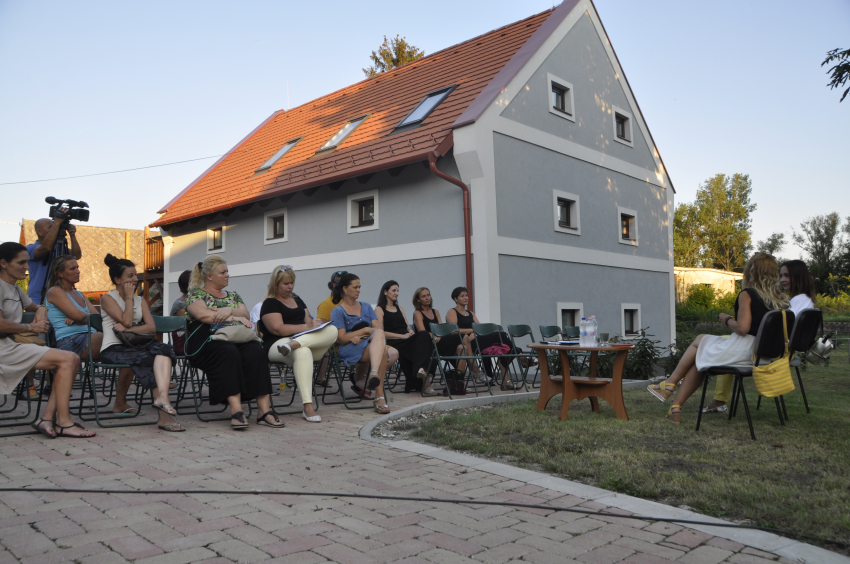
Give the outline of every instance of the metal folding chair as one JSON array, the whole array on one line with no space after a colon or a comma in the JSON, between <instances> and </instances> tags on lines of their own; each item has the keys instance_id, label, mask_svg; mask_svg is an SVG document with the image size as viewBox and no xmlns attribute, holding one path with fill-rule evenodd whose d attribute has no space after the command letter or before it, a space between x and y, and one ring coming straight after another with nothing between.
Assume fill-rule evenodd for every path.
<instances>
[{"instance_id":1,"label":"metal folding chair","mask_svg":"<svg viewBox=\"0 0 850 564\"><path fill-rule=\"evenodd\" d=\"M30 428L31 424L38 420L42 404L42 394L47 377L46 371L37 370L35 378L41 382L36 384L39 394L37 399L30 399L28 391L29 386L26 376L21 381L12 394L0 397L0 429L14 429L19 427L27 429L0 433L0 437L28 435L39 433ZM26 324L34 321L35 314L31 312L23 312L22 323Z\"/></svg>"}]
</instances>

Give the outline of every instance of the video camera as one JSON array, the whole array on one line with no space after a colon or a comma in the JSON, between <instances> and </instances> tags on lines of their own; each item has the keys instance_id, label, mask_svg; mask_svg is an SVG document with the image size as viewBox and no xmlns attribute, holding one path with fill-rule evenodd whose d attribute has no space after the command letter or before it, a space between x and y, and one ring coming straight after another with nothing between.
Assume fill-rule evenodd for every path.
<instances>
[{"instance_id":1,"label":"video camera","mask_svg":"<svg viewBox=\"0 0 850 564\"><path fill-rule=\"evenodd\" d=\"M86 209L73 209L76 208L89 208L88 204L82 201L68 200L61 200L54 197L48 197L44 199L46 203L51 204L48 217L61 220L65 223L72 220L87 222L89 221L90 210ZM60 208L64 206L70 209L66 212L62 212Z\"/></svg>"}]
</instances>

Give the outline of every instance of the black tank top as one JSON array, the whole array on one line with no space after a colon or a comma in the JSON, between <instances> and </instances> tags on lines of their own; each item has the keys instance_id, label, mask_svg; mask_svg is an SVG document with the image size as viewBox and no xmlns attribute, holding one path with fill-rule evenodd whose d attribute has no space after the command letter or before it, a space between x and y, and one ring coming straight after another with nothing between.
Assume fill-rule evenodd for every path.
<instances>
[{"instance_id":1,"label":"black tank top","mask_svg":"<svg viewBox=\"0 0 850 564\"><path fill-rule=\"evenodd\" d=\"M756 337L763 318L770 310L766 305L761 297L755 289L751 288L747 288L742 291L749 295L751 299L751 303L750 307L752 316L752 322L748 334ZM739 306L738 301L740 293L734 305L735 318L737 319Z\"/></svg>"},{"instance_id":2,"label":"black tank top","mask_svg":"<svg viewBox=\"0 0 850 564\"><path fill-rule=\"evenodd\" d=\"M437 323L436 313L433 320L429 318L423 313L425 312L419 311L422 316L423 320L424 332L428 333L432 332L431 331L430 327L432 323ZM431 311L434 312L434 310Z\"/></svg>"},{"instance_id":3,"label":"black tank top","mask_svg":"<svg viewBox=\"0 0 850 564\"><path fill-rule=\"evenodd\" d=\"M410 330L399 308L394 312L388 312L385 308L381 308L384 313L383 323L384 331L403 335L408 333Z\"/></svg>"},{"instance_id":4,"label":"black tank top","mask_svg":"<svg viewBox=\"0 0 850 564\"><path fill-rule=\"evenodd\" d=\"M455 311L457 319L457 325L459 329L472 329L473 320L473 316L471 312L466 315L460 314L456 308L453 308Z\"/></svg>"}]
</instances>

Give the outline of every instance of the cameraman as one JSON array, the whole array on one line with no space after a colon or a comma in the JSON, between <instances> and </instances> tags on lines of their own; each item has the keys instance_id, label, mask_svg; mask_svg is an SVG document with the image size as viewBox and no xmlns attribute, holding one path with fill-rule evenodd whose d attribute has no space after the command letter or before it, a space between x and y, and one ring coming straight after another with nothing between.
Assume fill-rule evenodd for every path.
<instances>
[{"instance_id":1,"label":"cameraman","mask_svg":"<svg viewBox=\"0 0 850 564\"><path fill-rule=\"evenodd\" d=\"M42 291L49 269L48 261L57 239L59 231L67 217L68 207L62 207L55 212L56 220L45 218L37 220L34 226L37 237L37 242L26 246L29 257L28 265L29 271L28 296L37 304L42 304ZM76 226L65 222L67 232L70 237L70 254L79 260L82 256L81 248L75 236Z\"/></svg>"}]
</instances>

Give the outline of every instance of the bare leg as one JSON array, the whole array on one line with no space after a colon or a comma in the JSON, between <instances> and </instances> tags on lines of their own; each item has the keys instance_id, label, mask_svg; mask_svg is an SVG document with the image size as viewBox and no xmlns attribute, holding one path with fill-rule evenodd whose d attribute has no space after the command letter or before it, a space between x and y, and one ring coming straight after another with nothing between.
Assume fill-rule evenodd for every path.
<instances>
[{"instance_id":1,"label":"bare leg","mask_svg":"<svg viewBox=\"0 0 850 564\"><path fill-rule=\"evenodd\" d=\"M231 415L242 411L241 394L237 394L226 398L231 411ZM231 418L231 424L241 425L242 421Z\"/></svg>"},{"instance_id":2,"label":"bare leg","mask_svg":"<svg viewBox=\"0 0 850 564\"><path fill-rule=\"evenodd\" d=\"M93 333L91 337L92 345L92 358L96 360L100 358L100 354L103 337L103 333ZM87 359L88 355L88 347L81 352L81 358Z\"/></svg>"},{"instance_id":3,"label":"bare leg","mask_svg":"<svg viewBox=\"0 0 850 564\"><path fill-rule=\"evenodd\" d=\"M155 357L153 369L156 382L156 388L153 392L155 396L154 406L163 406L170 405L168 396L172 365L169 357L159 355ZM168 413L159 410L159 415L158 426L164 426L175 422L173 415L177 415L172 406Z\"/></svg>"},{"instance_id":4,"label":"bare leg","mask_svg":"<svg viewBox=\"0 0 850 564\"><path fill-rule=\"evenodd\" d=\"M55 419L58 426L65 428L60 431L65 436L95 436L95 432L76 427L70 415L69 403L72 385L79 369L79 357L71 352L50 349L36 365L35 369L46 369L55 371L51 394L43 416L36 424L50 429L49 434L54 435L60 430L50 423Z\"/></svg>"},{"instance_id":5,"label":"bare leg","mask_svg":"<svg viewBox=\"0 0 850 564\"><path fill-rule=\"evenodd\" d=\"M459 360L457 366L457 371L464 372L466 368L466 360ZM456 356L462 356L464 353L464 345L462 344L457 346L456 352Z\"/></svg>"},{"instance_id":6,"label":"bare leg","mask_svg":"<svg viewBox=\"0 0 850 564\"><path fill-rule=\"evenodd\" d=\"M113 408L113 413L120 413L125 412L134 414L138 412L134 409L127 411L130 407L126 400L130 385L135 375L130 367L121 369L117 379L116 397Z\"/></svg>"},{"instance_id":7,"label":"bare leg","mask_svg":"<svg viewBox=\"0 0 850 564\"><path fill-rule=\"evenodd\" d=\"M695 365L695 359L699 345L705 335L699 335L684 353L673 373L667 378L666 382L676 384L683 379L686 375Z\"/></svg>"},{"instance_id":8,"label":"bare leg","mask_svg":"<svg viewBox=\"0 0 850 564\"><path fill-rule=\"evenodd\" d=\"M674 400L674 405L682 406L693 393L698 390L703 381L703 377L697 370L696 366L694 364L687 372ZM671 408L674 413L678 411L678 408Z\"/></svg>"}]
</instances>

